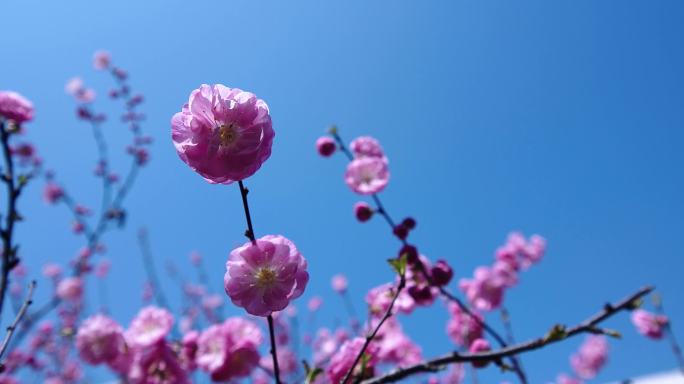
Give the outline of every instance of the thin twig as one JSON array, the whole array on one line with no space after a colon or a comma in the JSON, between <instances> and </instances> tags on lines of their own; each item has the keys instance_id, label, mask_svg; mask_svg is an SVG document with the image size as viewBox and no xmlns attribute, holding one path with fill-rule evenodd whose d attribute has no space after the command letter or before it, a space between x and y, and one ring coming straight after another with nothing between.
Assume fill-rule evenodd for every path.
<instances>
[{"instance_id":1,"label":"thin twig","mask_svg":"<svg viewBox=\"0 0 684 384\"><path fill-rule=\"evenodd\" d=\"M21 321L25 314L28 308L32 303L32 298L34 290L36 285L36 281L34 280L29 284L29 288L24 302L18 312L14 320L11 325L7 328L7 332L0 348L0 361L8 346L17 327ZM4 368L4 364L0 363L0 373Z\"/></svg>"},{"instance_id":2,"label":"thin twig","mask_svg":"<svg viewBox=\"0 0 684 384\"><path fill-rule=\"evenodd\" d=\"M274 323L272 315L268 315L267 319L268 323L270 339L270 352L272 356L273 364L273 376L275 380L276 384L281 384L280 375L280 371L278 362L275 336Z\"/></svg>"},{"instance_id":3,"label":"thin twig","mask_svg":"<svg viewBox=\"0 0 684 384\"><path fill-rule=\"evenodd\" d=\"M680 346L673 332L671 322L668 320L664 327L665 333L669 341L672 352L676 359L679 366L680 371L684 374L684 357ZM658 296L653 299L655 310L658 314L665 316L665 313L661 298Z\"/></svg>"},{"instance_id":4,"label":"thin twig","mask_svg":"<svg viewBox=\"0 0 684 384\"><path fill-rule=\"evenodd\" d=\"M352 365L345 375L342 381L342 384L347 384L349 379L352 377L354 370L360 361L371 342L376 337L382 326L392 315L392 311L396 301L404 287L406 283L404 274L402 275L397 286L396 292L386 311L381 319L371 333L366 336L365 341L361 349L357 355Z\"/></svg>"},{"instance_id":5,"label":"thin twig","mask_svg":"<svg viewBox=\"0 0 684 384\"><path fill-rule=\"evenodd\" d=\"M151 250L147 231L145 228L141 228L138 232L138 242L141 252L145 269L148 277L148 280L152 287L153 291L153 295L157 304L158 305L165 308L170 309L169 303L164 294L157 275Z\"/></svg>"},{"instance_id":6,"label":"thin twig","mask_svg":"<svg viewBox=\"0 0 684 384\"><path fill-rule=\"evenodd\" d=\"M563 328L563 333L551 332L546 336L530 341L499 349L475 354L453 352L447 355L391 372L385 375L364 381L363 384L371 384L392 383L416 374L438 371L448 364L468 362L488 362L497 361L503 358L512 356L542 348L549 345L583 333L591 333L604 332L597 325L621 311L633 309L638 301L653 290L653 287L645 287L614 304L606 304L600 312L571 328Z\"/></svg>"}]
</instances>

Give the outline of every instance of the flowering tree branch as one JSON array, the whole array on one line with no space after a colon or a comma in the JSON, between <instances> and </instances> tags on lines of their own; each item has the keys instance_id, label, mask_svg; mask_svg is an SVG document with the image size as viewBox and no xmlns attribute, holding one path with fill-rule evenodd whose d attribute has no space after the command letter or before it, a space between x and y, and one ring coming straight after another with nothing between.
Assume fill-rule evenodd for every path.
<instances>
[{"instance_id":1,"label":"flowering tree branch","mask_svg":"<svg viewBox=\"0 0 684 384\"><path fill-rule=\"evenodd\" d=\"M154 263L154 262L150 247L147 230L145 228L141 228L138 232L138 243L142 254L143 262L148 278L148 280L152 287L155 300L159 306L170 309L169 303L161 288Z\"/></svg>"},{"instance_id":2,"label":"flowering tree branch","mask_svg":"<svg viewBox=\"0 0 684 384\"><path fill-rule=\"evenodd\" d=\"M7 332L0 348L0 361L4 354L8 347L14 333L17 327L22 320L32 302L33 293L36 285L36 281L34 279L29 285L28 292L24 301L22 305L17 313L15 318L11 325L7 328ZM0 362L0 374L4 369L4 365Z\"/></svg>"},{"instance_id":3,"label":"flowering tree branch","mask_svg":"<svg viewBox=\"0 0 684 384\"><path fill-rule=\"evenodd\" d=\"M506 348L508 344L503 337L483 320L474 314L459 298L455 296L444 287L434 284L431 277L423 264L419 262L417 263L419 270L425 279L430 285L438 288L441 295L448 300L457 304L464 313L465 313L481 326L486 332L495 339L500 346ZM373 193L371 196L376 206L375 212L379 213L385 220L389 226L394 231L397 227L394 221L385 207L377 193ZM334 125L329 131L342 152L350 161L354 159L354 155L347 147L339 134L337 129ZM519 361L514 355L510 359L514 371L520 380L522 384L527 384L527 379ZM399 236L402 245L407 246L408 244L405 237Z\"/></svg>"},{"instance_id":4,"label":"flowering tree branch","mask_svg":"<svg viewBox=\"0 0 684 384\"><path fill-rule=\"evenodd\" d=\"M607 303L601 311L570 329L560 325L555 326L546 336L530 341L506 347L496 350L478 353L465 353L453 352L447 355L420 363L403 369L398 369L386 375L363 381L363 384L376 384L396 382L413 375L438 371L448 364L470 362L494 362L504 358L539 349L549 345L583 333L616 335L614 331L598 328L599 324L621 311L630 310L637 306L641 298L653 291L653 287L645 287L615 303Z\"/></svg>"},{"instance_id":5,"label":"flowering tree branch","mask_svg":"<svg viewBox=\"0 0 684 384\"><path fill-rule=\"evenodd\" d=\"M373 330L365 337L365 341L363 345L350 368L345 375L342 381L343 384L347 384L349 379L351 378L356 367L362 358L366 350L370 344L377 335L384 323L392 316L392 312L396 301L404 288L406 284L404 273L400 273L400 280L397 285L396 291L393 298L383 316Z\"/></svg>"}]
</instances>

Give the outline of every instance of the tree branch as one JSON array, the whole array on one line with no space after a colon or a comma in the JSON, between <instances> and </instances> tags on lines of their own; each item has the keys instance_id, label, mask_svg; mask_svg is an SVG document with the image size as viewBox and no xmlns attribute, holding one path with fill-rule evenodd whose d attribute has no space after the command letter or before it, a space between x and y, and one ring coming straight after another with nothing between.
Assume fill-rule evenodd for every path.
<instances>
[{"instance_id":1,"label":"tree branch","mask_svg":"<svg viewBox=\"0 0 684 384\"><path fill-rule=\"evenodd\" d=\"M7 332L0 348L0 360L5 352L17 327L21 321L25 314L28 308L32 303L32 299L34 288L35 290L36 282L34 279L29 285L29 289L25 300L18 312L14 320L11 325L7 328ZM0 362L0 374L4 369L4 364Z\"/></svg>"},{"instance_id":2,"label":"tree branch","mask_svg":"<svg viewBox=\"0 0 684 384\"><path fill-rule=\"evenodd\" d=\"M420 363L403 369L399 369L382 376L363 381L363 384L372 384L391 383L419 373L436 372L448 364L468 362L490 362L499 360L505 357L511 357L526 352L532 351L583 333L607 333L596 326L600 323L621 311L633 309L641 298L652 291L654 287L645 287L616 303L609 303L604 306L603 310L572 328L567 328L556 326L548 335L530 341L492 351L472 354L453 352L447 355Z\"/></svg>"}]
</instances>

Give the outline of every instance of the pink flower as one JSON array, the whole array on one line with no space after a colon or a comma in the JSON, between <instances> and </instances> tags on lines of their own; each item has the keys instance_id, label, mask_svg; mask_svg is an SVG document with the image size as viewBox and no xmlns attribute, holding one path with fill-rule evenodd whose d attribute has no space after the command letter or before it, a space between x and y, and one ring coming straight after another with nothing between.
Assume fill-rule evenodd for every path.
<instances>
[{"instance_id":1,"label":"pink flower","mask_svg":"<svg viewBox=\"0 0 684 384\"><path fill-rule=\"evenodd\" d=\"M197 368L195 360L198 348L198 344L199 332L195 331L188 331L183 337L181 341L181 349L180 356L181 364L183 368L189 371L193 371Z\"/></svg>"},{"instance_id":2,"label":"pink flower","mask_svg":"<svg viewBox=\"0 0 684 384\"><path fill-rule=\"evenodd\" d=\"M318 311L323 303L323 299L319 296L313 296L309 301L307 305L309 311L314 312Z\"/></svg>"},{"instance_id":3,"label":"pink flower","mask_svg":"<svg viewBox=\"0 0 684 384\"><path fill-rule=\"evenodd\" d=\"M178 358L172 350L164 343L159 343L137 352L128 373L128 379L127 383L134 384L189 384L190 382L184 369L180 366Z\"/></svg>"},{"instance_id":4,"label":"pink flower","mask_svg":"<svg viewBox=\"0 0 684 384\"><path fill-rule=\"evenodd\" d=\"M219 84L212 86L204 84L199 88L191 93L188 104L184 105L182 111L172 117L172 138L179 156L191 168L211 183L229 184L253 175L270 156L274 133L268 108L265 102L253 94L236 88L232 89Z\"/></svg>"},{"instance_id":5,"label":"pink flower","mask_svg":"<svg viewBox=\"0 0 684 384\"><path fill-rule=\"evenodd\" d=\"M393 317L388 319L380 330L374 341L377 346L377 357L380 362L396 365L399 367L404 367L419 363L422 359L422 352L420 347L411 341L403 331L399 322Z\"/></svg>"},{"instance_id":6,"label":"pink flower","mask_svg":"<svg viewBox=\"0 0 684 384\"><path fill-rule=\"evenodd\" d=\"M76 335L76 346L80 358L86 362L94 365L112 361L116 358L119 352L123 347L124 341L122 328L113 320L103 315L98 314L87 318L80 326Z\"/></svg>"},{"instance_id":7,"label":"pink flower","mask_svg":"<svg viewBox=\"0 0 684 384\"><path fill-rule=\"evenodd\" d=\"M491 350L490 344L486 339L478 338L472 342L469 348L469 352L475 354ZM476 361L472 363L474 367L480 368L488 365L488 361Z\"/></svg>"},{"instance_id":8,"label":"pink flower","mask_svg":"<svg viewBox=\"0 0 684 384\"><path fill-rule=\"evenodd\" d=\"M58 185L49 181L45 186L43 192L43 197L44 201L48 203L53 204L60 200L64 196L64 192L62 188Z\"/></svg>"},{"instance_id":9,"label":"pink flower","mask_svg":"<svg viewBox=\"0 0 684 384\"><path fill-rule=\"evenodd\" d=\"M346 277L342 274L338 274L334 276L333 276L331 280L331 285L334 291L341 294L345 292L346 292L348 286L348 282Z\"/></svg>"},{"instance_id":10,"label":"pink flower","mask_svg":"<svg viewBox=\"0 0 684 384\"><path fill-rule=\"evenodd\" d=\"M556 384L582 384L583 382L579 379L571 377L565 374L561 374L557 377L556 381Z\"/></svg>"},{"instance_id":11,"label":"pink flower","mask_svg":"<svg viewBox=\"0 0 684 384\"><path fill-rule=\"evenodd\" d=\"M337 353L333 355L327 368L326 373L331 382L335 384L347 384L353 382L352 380L342 383L345 375L351 368L357 355L360 353L365 342L364 338L358 337L347 341L342 345ZM366 368L368 371L372 372L377 360L376 354L378 349L371 343L364 353L367 359ZM368 372L361 372L361 364L357 364L354 371L351 376L355 378L366 377Z\"/></svg>"},{"instance_id":12,"label":"pink flower","mask_svg":"<svg viewBox=\"0 0 684 384\"><path fill-rule=\"evenodd\" d=\"M331 333L329 329L325 328L322 328L318 330L315 340L313 342L313 360L314 364L319 365L328 360L337 350L340 342Z\"/></svg>"},{"instance_id":13,"label":"pink flower","mask_svg":"<svg viewBox=\"0 0 684 384\"><path fill-rule=\"evenodd\" d=\"M657 340L663 337L664 328L667 326L669 319L663 315L659 315L640 309L632 311L631 319L638 332L647 337Z\"/></svg>"},{"instance_id":14,"label":"pink flower","mask_svg":"<svg viewBox=\"0 0 684 384\"><path fill-rule=\"evenodd\" d=\"M95 98L95 91L89 88L85 88L82 79L77 77L74 77L68 81L65 87L65 91L69 94L73 96L78 102L87 103L92 102ZM85 110L78 113L82 114L86 114L90 112Z\"/></svg>"},{"instance_id":15,"label":"pink flower","mask_svg":"<svg viewBox=\"0 0 684 384\"><path fill-rule=\"evenodd\" d=\"M83 80L79 77L74 77L70 79L66 82L65 88L65 92L71 95L75 95L77 93L82 89L84 85Z\"/></svg>"},{"instance_id":16,"label":"pink flower","mask_svg":"<svg viewBox=\"0 0 684 384\"><path fill-rule=\"evenodd\" d=\"M109 272L109 271L111 267L111 261L107 259L102 259L98 264L95 269L95 275L99 278L105 278Z\"/></svg>"},{"instance_id":17,"label":"pink flower","mask_svg":"<svg viewBox=\"0 0 684 384\"><path fill-rule=\"evenodd\" d=\"M211 374L212 380L217 381L226 381L236 378L248 376L259 363L259 356L257 348L263 338L259 329L253 322L240 318L235 317L227 319L224 323L211 326L201 333L197 341L198 346L196 354L196 362L199 368Z\"/></svg>"},{"instance_id":18,"label":"pink flower","mask_svg":"<svg viewBox=\"0 0 684 384\"><path fill-rule=\"evenodd\" d=\"M369 157L384 158L385 156L382 148L378 141L372 137L368 136L362 136L355 139L351 142L350 147L352 151L356 157Z\"/></svg>"},{"instance_id":19,"label":"pink flower","mask_svg":"<svg viewBox=\"0 0 684 384\"><path fill-rule=\"evenodd\" d=\"M461 279L459 284L460 288L465 294L471 304L477 309L483 311L490 311L499 307L503 300L505 286L500 278L488 267L478 267L475 271L473 279Z\"/></svg>"},{"instance_id":20,"label":"pink flower","mask_svg":"<svg viewBox=\"0 0 684 384\"><path fill-rule=\"evenodd\" d=\"M81 300L83 293L83 285L82 280L78 277L69 277L60 281L58 285L57 284L56 294L60 299L73 302L77 302Z\"/></svg>"},{"instance_id":21,"label":"pink flower","mask_svg":"<svg viewBox=\"0 0 684 384\"><path fill-rule=\"evenodd\" d=\"M44 276L53 279L55 279L60 277L62 273L62 267L57 264L52 263L48 263L44 265L43 264L42 272Z\"/></svg>"},{"instance_id":22,"label":"pink flower","mask_svg":"<svg viewBox=\"0 0 684 384\"><path fill-rule=\"evenodd\" d=\"M231 252L227 261L224 282L225 291L235 305L242 307L249 313L256 316L267 316L276 311L280 311L286 308L290 302L298 297L303 293L309 278L306 261L293 243L284 237L277 235L267 235L257 240L255 245L249 242Z\"/></svg>"},{"instance_id":23,"label":"pink flower","mask_svg":"<svg viewBox=\"0 0 684 384\"><path fill-rule=\"evenodd\" d=\"M335 142L331 137L324 136L317 139L316 144L316 148L320 155L324 157L328 157L332 155L336 150L336 146Z\"/></svg>"},{"instance_id":24,"label":"pink flower","mask_svg":"<svg viewBox=\"0 0 684 384\"><path fill-rule=\"evenodd\" d=\"M19 124L32 120L34 111L32 103L21 95L12 91L0 91L0 117L5 119L12 120L18 124Z\"/></svg>"},{"instance_id":25,"label":"pink flower","mask_svg":"<svg viewBox=\"0 0 684 384\"><path fill-rule=\"evenodd\" d=\"M125 334L126 341L130 346L137 347L146 347L152 345L165 338L170 331L173 324L173 315L165 309L160 308L153 306L149 306L141 309L131 323Z\"/></svg>"},{"instance_id":26,"label":"pink flower","mask_svg":"<svg viewBox=\"0 0 684 384\"><path fill-rule=\"evenodd\" d=\"M369 307L369 312L374 316L382 316L387 311L396 291L396 286L391 283L386 283L370 290L366 295L365 299ZM407 290L402 290L395 303L393 310L395 313L400 312L407 314L411 313L415 307L416 303L406 291Z\"/></svg>"},{"instance_id":27,"label":"pink flower","mask_svg":"<svg viewBox=\"0 0 684 384\"><path fill-rule=\"evenodd\" d=\"M570 359L571 365L576 374L581 378L586 380L594 378L607 361L608 347L607 339L603 336L592 335L587 337L576 354L572 355Z\"/></svg>"},{"instance_id":28,"label":"pink flower","mask_svg":"<svg viewBox=\"0 0 684 384\"><path fill-rule=\"evenodd\" d=\"M371 206L364 202L357 202L354 206L354 213L356 217L359 222L365 222L369 220L372 216L374 212Z\"/></svg>"},{"instance_id":29,"label":"pink flower","mask_svg":"<svg viewBox=\"0 0 684 384\"><path fill-rule=\"evenodd\" d=\"M477 319L474 318L465 312L456 304L450 303L448 306L449 312L451 316L447 325L447 333L454 343L468 348L476 339L482 338L483 334L482 322L483 322L482 316L478 314L473 314Z\"/></svg>"},{"instance_id":30,"label":"pink flower","mask_svg":"<svg viewBox=\"0 0 684 384\"><path fill-rule=\"evenodd\" d=\"M354 192L363 195L371 195L381 192L386 186L389 180L390 175L386 161L380 158L372 157L358 158L350 162L345 173L345 182Z\"/></svg>"},{"instance_id":31,"label":"pink flower","mask_svg":"<svg viewBox=\"0 0 684 384\"><path fill-rule=\"evenodd\" d=\"M93 58L93 64L96 70L103 70L108 68L111 62L111 55L108 51L100 50L101 51L96 51Z\"/></svg>"}]
</instances>

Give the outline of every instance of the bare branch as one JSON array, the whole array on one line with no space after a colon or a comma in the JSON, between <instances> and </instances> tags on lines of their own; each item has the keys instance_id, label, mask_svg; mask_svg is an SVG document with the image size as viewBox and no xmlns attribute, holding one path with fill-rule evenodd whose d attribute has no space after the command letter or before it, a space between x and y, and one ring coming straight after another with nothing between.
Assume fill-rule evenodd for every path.
<instances>
[{"instance_id":1,"label":"bare branch","mask_svg":"<svg viewBox=\"0 0 684 384\"><path fill-rule=\"evenodd\" d=\"M7 332L0 348L0 360L5 352L17 327L25 315L28 308L32 303L32 298L34 290L36 285L36 281L34 280L29 284L29 288L24 302L18 312L14 320L11 325L7 328ZM0 372L4 371L4 364L0 362Z\"/></svg>"}]
</instances>

